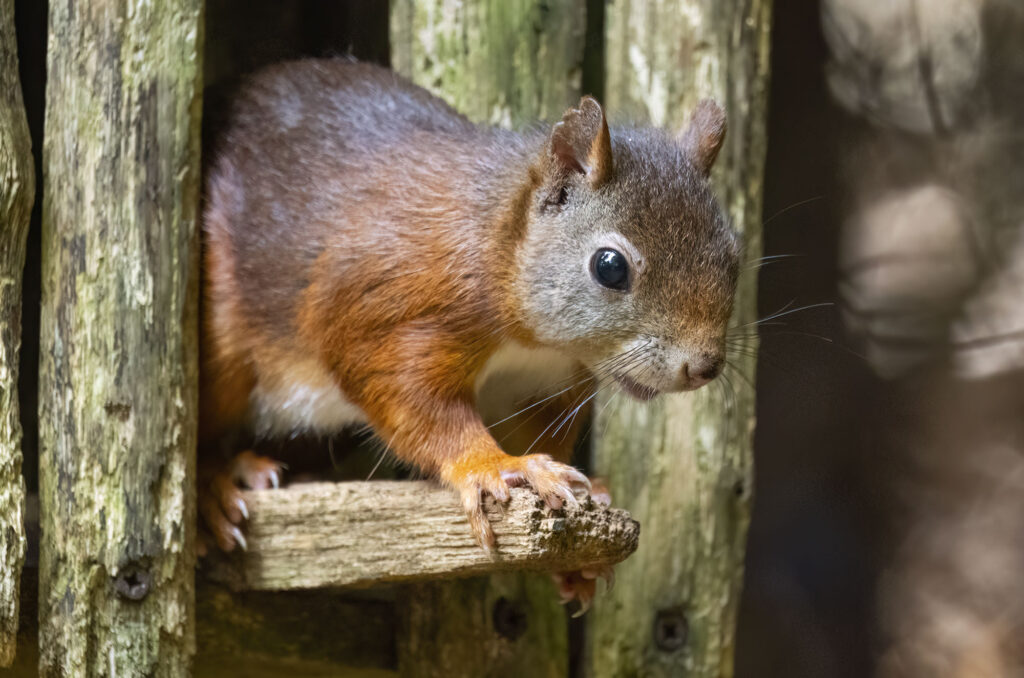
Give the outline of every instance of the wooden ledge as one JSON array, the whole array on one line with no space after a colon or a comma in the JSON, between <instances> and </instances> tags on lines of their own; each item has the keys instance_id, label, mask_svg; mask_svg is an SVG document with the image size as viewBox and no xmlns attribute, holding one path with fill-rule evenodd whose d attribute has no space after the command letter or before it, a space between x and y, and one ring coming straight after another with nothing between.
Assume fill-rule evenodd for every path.
<instances>
[{"instance_id":1,"label":"wooden ledge","mask_svg":"<svg viewBox=\"0 0 1024 678\"><path fill-rule=\"evenodd\" d=\"M570 571L622 561L638 547L639 525L625 510L604 508L588 499L577 509L548 510L536 494L526 488L513 488L511 501L502 511L493 503L487 507L498 542L494 553L490 556L475 543L463 512L453 492L426 481L376 481L298 484L281 489L246 493L250 516L246 530L248 549L245 553L211 554L199 565L208 577L238 590L287 590L329 587L363 587L380 583L454 577L511 570Z\"/></svg>"}]
</instances>

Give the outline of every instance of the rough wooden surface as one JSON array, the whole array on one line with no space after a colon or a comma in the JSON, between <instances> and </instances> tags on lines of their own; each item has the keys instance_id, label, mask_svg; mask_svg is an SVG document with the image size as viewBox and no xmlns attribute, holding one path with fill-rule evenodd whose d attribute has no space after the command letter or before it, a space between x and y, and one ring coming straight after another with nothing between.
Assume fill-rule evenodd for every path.
<instances>
[{"instance_id":1,"label":"rough wooden surface","mask_svg":"<svg viewBox=\"0 0 1024 678\"><path fill-rule=\"evenodd\" d=\"M35 190L35 178L31 152L31 143L20 85L14 23L14 0L0 0L0 666L8 666L13 661L18 619L20 574L25 552L25 538L23 521L24 485L21 473L22 457L17 383L21 332L21 293L26 241Z\"/></svg>"},{"instance_id":2,"label":"rough wooden surface","mask_svg":"<svg viewBox=\"0 0 1024 678\"><path fill-rule=\"evenodd\" d=\"M244 676L248 678L276 678L281 676L367 678L381 678L396 675L397 660L395 636L396 614L393 593L385 597L361 598L330 590L292 592L285 594L262 592L233 592L199 578L197 582L196 603L197 648L194 678L222 678L226 676Z\"/></svg>"},{"instance_id":3,"label":"rough wooden surface","mask_svg":"<svg viewBox=\"0 0 1024 678\"><path fill-rule=\"evenodd\" d=\"M588 500L578 509L548 510L534 492L519 488L512 490L512 501L502 510L493 504L489 509L498 543L493 555L489 555L475 543L456 495L427 481L377 481L334 483L304 483L277 490L247 492L250 517L247 526L247 552L220 557L212 554L203 565L211 577L238 589L282 590L353 586L458 576L517 569L548 571L573 570L588 566L620 562L636 549L640 527L622 510L605 508Z\"/></svg>"},{"instance_id":4,"label":"rough wooden surface","mask_svg":"<svg viewBox=\"0 0 1024 678\"><path fill-rule=\"evenodd\" d=\"M599 596L588 619L588 671L595 678L627 675L716 677L732 675L734 635L751 498L754 409L755 340L750 323L756 319L756 269L746 265L732 322L738 329L732 334L725 378L695 394L666 397L645 405L619 398L598 407L599 417L595 442L595 471L607 477L614 502L629 509L644 527L644 539L636 554L617 569L617 584L609 596ZM618 0L607 8L607 106L613 118L622 115L680 130L698 99L713 96L728 113L729 132L713 174L717 192L735 226L743 232L747 262L760 257L761 192L764 153L770 10L771 0Z\"/></svg>"},{"instance_id":5,"label":"rough wooden surface","mask_svg":"<svg viewBox=\"0 0 1024 678\"><path fill-rule=\"evenodd\" d=\"M391 25L392 67L444 98L458 110L475 121L511 126L538 120L559 120L568 106L579 100L585 32L585 0L562 0L555 2L540 0L396 0L392 2Z\"/></svg>"},{"instance_id":6,"label":"rough wooden surface","mask_svg":"<svg viewBox=\"0 0 1024 678\"><path fill-rule=\"evenodd\" d=\"M197 387L197 220L201 94L202 0L121 0L101 3L50 2L44 162L41 352L39 390L41 545L40 564L41 676L182 676L189 675L194 644L194 469Z\"/></svg>"},{"instance_id":7,"label":"rough wooden surface","mask_svg":"<svg viewBox=\"0 0 1024 678\"><path fill-rule=\"evenodd\" d=\"M509 126L559 119L566 109L580 101L586 27L586 0L555 2L539 0L393 0L390 29L393 68L448 101L474 121ZM531 637L529 652L520 643L510 652L508 642L468 622L482 619L481 597L490 600L511 585L508 579L490 584L475 582L428 584L409 588L406 604L421 619L439 625L432 640L421 635L432 630L414 629L400 638L403 647L419 648L414 655L404 654L409 675L481 676L500 675L568 675L568 640L564 609L559 606L547 576L513 575L529 629L544 628L549 632ZM475 640L461 645L459 637L468 634Z\"/></svg>"},{"instance_id":8,"label":"rough wooden surface","mask_svg":"<svg viewBox=\"0 0 1024 678\"><path fill-rule=\"evenodd\" d=\"M395 678L397 665L395 592L387 589L372 597L326 590L284 594L261 592L235 593L200 578L196 581L196 629L197 649L192 676L196 678L223 678L227 676L250 678L278 678L282 676L300 676L304 678ZM18 634L18 653L14 664L2 674L6 678L34 678L39 675L37 604L37 570L26 565L23 577L22 621Z\"/></svg>"},{"instance_id":9,"label":"rough wooden surface","mask_svg":"<svg viewBox=\"0 0 1024 678\"><path fill-rule=\"evenodd\" d=\"M502 574L484 578L474 578L453 586L445 582L433 582L405 588L399 598L398 675L423 678L528 676L532 678L555 678L568 674L568 641L566 637L564 614L547 614L547 605L558 596L553 582L509 574Z\"/></svg>"}]
</instances>

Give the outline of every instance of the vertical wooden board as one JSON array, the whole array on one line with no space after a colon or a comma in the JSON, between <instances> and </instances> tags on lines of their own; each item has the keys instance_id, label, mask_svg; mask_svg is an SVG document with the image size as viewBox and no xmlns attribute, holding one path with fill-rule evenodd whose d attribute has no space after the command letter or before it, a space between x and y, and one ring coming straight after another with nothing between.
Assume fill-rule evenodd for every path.
<instances>
[{"instance_id":1,"label":"vertical wooden board","mask_svg":"<svg viewBox=\"0 0 1024 678\"><path fill-rule=\"evenodd\" d=\"M41 542L40 565L40 674L46 676L188 676L194 647L194 478L196 427L199 152L201 98L202 0L116 0L102 3L51 2L44 149L41 354L39 391Z\"/></svg>"},{"instance_id":2,"label":"vertical wooden board","mask_svg":"<svg viewBox=\"0 0 1024 678\"><path fill-rule=\"evenodd\" d=\"M513 127L540 120L556 120L580 99L586 25L586 0L568 0L556 3L539 0L392 0L390 29L393 68L438 95L474 121ZM417 657L413 675L481 676L515 675L566 676L568 668L566 619L552 585L542 575L512 575L464 582L445 582L409 588L409 624L400 639L400 666L412 666L410 657ZM495 632L490 614L498 598L511 594L519 609L527 609L527 636L512 643ZM450 672L420 673L430 666L450 667Z\"/></svg>"},{"instance_id":3,"label":"vertical wooden board","mask_svg":"<svg viewBox=\"0 0 1024 678\"><path fill-rule=\"evenodd\" d=\"M557 2L540 0L392 0L391 30L392 66L399 72L444 98L458 110L475 121L507 126L515 126L538 120L557 120L580 96L586 17L585 0L564 0Z\"/></svg>"},{"instance_id":4,"label":"vertical wooden board","mask_svg":"<svg viewBox=\"0 0 1024 678\"><path fill-rule=\"evenodd\" d=\"M756 341L748 324L756 319L756 271L744 265L734 312L729 364L723 378L700 392L666 397L645 405L616 398L600 406L594 448L596 473L607 476L614 502L629 510L645 532L636 554L617 568L617 583L610 595L599 597L588 619L587 670L590 676L732 676L734 636L751 499ZM713 174L717 194L734 225L743 233L746 261L757 260L761 248L760 221L767 90L770 0L616 0L608 5L606 33L606 103L611 114L680 131L699 98L714 97L728 113L729 133Z\"/></svg>"},{"instance_id":5,"label":"vertical wooden board","mask_svg":"<svg viewBox=\"0 0 1024 678\"><path fill-rule=\"evenodd\" d=\"M396 678L395 606L390 592L374 589L374 597L327 589L280 592L233 592L202 580L201 575L197 585L197 650L194 674L196 678L223 678L227 676L244 676L248 678L273 678L283 676L365 678Z\"/></svg>"},{"instance_id":6,"label":"vertical wooden board","mask_svg":"<svg viewBox=\"0 0 1024 678\"><path fill-rule=\"evenodd\" d=\"M568 670L568 645L565 616L560 606L550 606L557 597L554 584L538 576L504 574L452 583L442 581L407 586L398 600L400 618L398 656L399 675L426 678L500 678L506 676L527 676L539 678L558 678L566 675Z\"/></svg>"},{"instance_id":7,"label":"vertical wooden board","mask_svg":"<svg viewBox=\"0 0 1024 678\"><path fill-rule=\"evenodd\" d=\"M22 278L30 216L35 192L35 178L30 139L20 84L14 20L14 0L0 0L0 667L10 665L14 659L19 611L19 582L25 553L24 508L24 483L22 477L22 432L20 422L17 384L21 333Z\"/></svg>"}]
</instances>

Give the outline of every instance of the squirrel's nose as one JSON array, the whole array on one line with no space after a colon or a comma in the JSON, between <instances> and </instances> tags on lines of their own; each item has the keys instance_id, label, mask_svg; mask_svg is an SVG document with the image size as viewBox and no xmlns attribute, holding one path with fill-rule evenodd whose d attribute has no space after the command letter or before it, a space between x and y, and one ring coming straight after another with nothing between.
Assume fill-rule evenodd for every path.
<instances>
[{"instance_id":1,"label":"squirrel's nose","mask_svg":"<svg viewBox=\"0 0 1024 678\"><path fill-rule=\"evenodd\" d=\"M691 390L701 387L717 377L721 370L724 361L720 355L709 353L697 354L693 359L683 364L681 372L686 389Z\"/></svg>"}]
</instances>

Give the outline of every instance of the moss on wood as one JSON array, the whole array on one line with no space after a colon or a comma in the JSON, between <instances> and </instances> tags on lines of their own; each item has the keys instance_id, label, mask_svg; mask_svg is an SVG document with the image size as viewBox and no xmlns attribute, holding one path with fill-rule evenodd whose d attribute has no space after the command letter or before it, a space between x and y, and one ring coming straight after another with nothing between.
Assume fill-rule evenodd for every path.
<instances>
[{"instance_id":1,"label":"moss on wood","mask_svg":"<svg viewBox=\"0 0 1024 678\"><path fill-rule=\"evenodd\" d=\"M609 596L599 597L588 621L588 668L591 676L731 676L736 622L751 501L756 340L749 324L756 319L756 271L745 265L731 325L738 329L725 378L695 394L666 397L647 405L617 399L607 408L601 406L595 449L596 472L608 477L612 496L641 523L645 534L636 554L617 569L617 585ZM747 262L759 257L771 0L619 0L607 8L607 106L612 116L625 116L680 131L699 98L714 97L728 113L729 132L713 174L717 192L732 222L743 234Z\"/></svg>"},{"instance_id":2,"label":"moss on wood","mask_svg":"<svg viewBox=\"0 0 1024 678\"><path fill-rule=\"evenodd\" d=\"M51 2L49 8L49 46L44 149L45 198L43 205L41 357L39 390L41 543L40 582L41 676L183 676L189 674L194 644L193 565L197 347L197 230L202 29L200 0L122 0L102 3Z\"/></svg>"},{"instance_id":3,"label":"moss on wood","mask_svg":"<svg viewBox=\"0 0 1024 678\"><path fill-rule=\"evenodd\" d=\"M22 274L29 223L35 190L35 178L30 139L19 78L13 0L2 0L0 4L0 667L10 665L14 658L19 606L19 580L25 553L24 508L24 484L21 473L22 455L17 382L21 336L21 308Z\"/></svg>"},{"instance_id":4,"label":"moss on wood","mask_svg":"<svg viewBox=\"0 0 1024 678\"><path fill-rule=\"evenodd\" d=\"M458 110L477 122L513 126L535 121L560 119L566 108L579 100L586 21L585 0L544 1L538 0L393 0L391 20L392 65L395 69L444 98Z\"/></svg>"}]
</instances>

